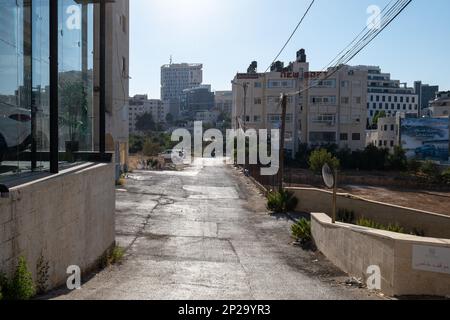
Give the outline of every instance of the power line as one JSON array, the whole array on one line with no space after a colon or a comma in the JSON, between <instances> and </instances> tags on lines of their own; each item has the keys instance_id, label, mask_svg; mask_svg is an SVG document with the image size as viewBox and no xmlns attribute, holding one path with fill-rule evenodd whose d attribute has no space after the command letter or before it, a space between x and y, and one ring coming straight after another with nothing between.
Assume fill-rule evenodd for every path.
<instances>
[{"instance_id":1,"label":"power line","mask_svg":"<svg viewBox=\"0 0 450 320\"><path fill-rule=\"evenodd\" d=\"M327 66L322 69L322 70L326 70L329 67L334 64L334 63L350 46L354 44L356 40L358 40L361 35L367 30L367 26L361 30L361 31L348 45L333 58ZM383 9L374 19L374 20L379 18L383 13L388 8L390 4L391 4L396 0L391 0Z\"/></svg>"},{"instance_id":2,"label":"power line","mask_svg":"<svg viewBox=\"0 0 450 320\"><path fill-rule=\"evenodd\" d=\"M399 0L390 8L382 21L380 28L370 29L366 33L354 46L338 59L334 66L329 68L334 70L321 79L317 79L318 82L323 81L328 79L339 71L344 65L350 61L365 48L385 29L401 14L412 1L412 0ZM286 95L295 95L300 94L308 90L317 86L319 84L314 84L302 90L295 92L289 93ZM355 39L351 42L354 43ZM335 58L333 61L337 60ZM345 47L348 48L349 46Z\"/></svg>"},{"instance_id":3,"label":"power line","mask_svg":"<svg viewBox=\"0 0 450 320\"><path fill-rule=\"evenodd\" d=\"M282 48L274 59L270 66L266 69L265 73L268 71L277 60L289 43L301 25L312 7L315 2L315 0L312 0L312 1L305 12L301 19L292 33Z\"/></svg>"}]
</instances>

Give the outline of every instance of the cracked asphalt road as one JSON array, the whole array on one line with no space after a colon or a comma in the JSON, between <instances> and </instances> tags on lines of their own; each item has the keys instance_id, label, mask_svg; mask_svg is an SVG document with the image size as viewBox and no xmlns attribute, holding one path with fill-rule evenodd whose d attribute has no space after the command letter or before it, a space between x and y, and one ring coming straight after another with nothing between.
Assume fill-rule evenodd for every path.
<instances>
[{"instance_id":1,"label":"cracked asphalt road","mask_svg":"<svg viewBox=\"0 0 450 320\"><path fill-rule=\"evenodd\" d=\"M207 299L259 299L371 299L375 297L364 289L348 288L341 284L348 278L331 265L319 254L307 252L293 245L290 236L290 228L293 222L286 215L270 216L265 209L265 201L254 185L233 168L225 165L217 160L210 159L199 162L183 171L175 172L136 172L131 175L125 188L117 191L117 240L120 246L127 248L126 256L122 264L111 267L95 275L83 285L82 289L67 293L59 293L58 299L130 299L134 300L149 299Z\"/></svg>"}]
</instances>

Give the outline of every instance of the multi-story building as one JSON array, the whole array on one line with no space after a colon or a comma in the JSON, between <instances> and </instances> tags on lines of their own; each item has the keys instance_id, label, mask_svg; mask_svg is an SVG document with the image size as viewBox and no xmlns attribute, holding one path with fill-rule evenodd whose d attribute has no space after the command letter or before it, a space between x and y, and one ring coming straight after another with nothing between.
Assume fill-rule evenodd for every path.
<instances>
[{"instance_id":1,"label":"multi-story building","mask_svg":"<svg viewBox=\"0 0 450 320\"><path fill-rule=\"evenodd\" d=\"M335 144L342 148L349 148L353 150L363 149L366 143L365 140L366 118L367 112L366 106L367 96L367 71L348 66L342 66L338 69L329 69L326 73L309 72L305 78L308 86L312 88L307 91L308 96L307 107L302 109L303 117L303 123L307 126L302 130L306 135L308 145Z\"/></svg>"},{"instance_id":2,"label":"multi-story building","mask_svg":"<svg viewBox=\"0 0 450 320\"><path fill-rule=\"evenodd\" d=\"M358 66L354 69L359 70L367 71L368 75L367 116L367 124L371 125L376 114L383 112L388 116L394 116L398 113L402 113L411 116L419 116L420 110L419 111L420 102L414 88L409 88L406 84L402 84L399 80L392 80L390 74L382 72L380 67L376 66Z\"/></svg>"},{"instance_id":3,"label":"multi-story building","mask_svg":"<svg viewBox=\"0 0 450 320\"><path fill-rule=\"evenodd\" d=\"M397 116L385 117L379 118L378 123L377 129L367 131L366 139L366 144L369 145L371 144L379 148L383 148L387 149L392 153L395 147L400 145L400 127L401 115L397 113Z\"/></svg>"},{"instance_id":4,"label":"multi-story building","mask_svg":"<svg viewBox=\"0 0 450 320\"><path fill-rule=\"evenodd\" d=\"M365 147L367 84L367 71L355 69L347 66L342 66L337 70L331 69L326 72L310 72L304 49L297 53L297 59L286 67L281 63L275 64L268 73L258 73L254 72L237 74L233 82L233 110L232 115L233 127L245 126L245 128L264 129L276 129L281 127L281 116L280 97L281 93L302 93L289 95L286 116L286 148L294 155L300 143L306 143L310 145L335 144L355 150Z\"/></svg>"},{"instance_id":5,"label":"multi-story building","mask_svg":"<svg viewBox=\"0 0 450 320\"><path fill-rule=\"evenodd\" d=\"M231 91L215 91L215 108L228 115L231 116L232 112L233 98L233 92Z\"/></svg>"},{"instance_id":6,"label":"multi-story building","mask_svg":"<svg viewBox=\"0 0 450 320\"><path fill-rule=\"evenodd\" d=\"M112 36L106 43L106 93L106 147L107 151L114 152L116 160L116 176L119 177L121 169L128 163L129 138L128 117L129 78L130 80L129 70L129 0L125 1L115 1L114 5L110 5L106 6L106 27ZM99 60L98 54L94 53L94 59ZM96 93L94 100L99 99Z\"/></svg>"},{"instance_id":7,"label":"multi-story building","mask_svg":"<svg viewBox=\"0 0 450 320\"><path fill-rule=\"evenodd\" d=\"M423 84L422 81L415 81L414 84L415 93L419 96L418 97L420 104L419 106L421 111L428 108L431 101L435 99L436 95L439 91L439 86L436 85L434 86L426 84Z\"/></svg>"},{"instance_id":8,"label":"multi-story building","mask_svg":"<svg viewBox=\"0 0 450 320\"><path fill-rule=\"evenodd\" d=\"M203 78L202 64L194 64L183 63L179 64L169 64L161 66L161 100L170 105L170 112L176 119L179 115L180 111L180 100L183 90L197 87L202 84Z\"/></svg>"},{"instance_id":9,"label":"multi-story building","mask_svg":"<svg viewBox=\"0 0 450 320\"><path fill-rule=\"evenodd\" d=\"M180 109L181 115L189 120L194 120L196 113L203 111L209 111L214 108L215 103L215 99L214 94L211 90L211 85L201 85L196 87L183 90L182 94L180 96Z\"/></svg>"},{"instance_id":10,"label":"multi-story building","mask_svg":"<svg viewBox=\"0 0 450 320\"><path fill-rule=\"evenodd\" d=\"M41 260L51 267L46 276L47 290L59 286L67 281L67 267L76 264L84 274L97 265L100 258L105 256L115 244L115 180L118 167L126 162L128 134L128 39L129 1L30 0L26 1L2 0L0 6L0 228L0 269L9 278L13 277L19 258L23 257L29 266L37 266ZM33 282L39 279L39 270L31 268Z\"/></svg>"},{"instance_id":11,"label":"multi-story building","mask_svg":"<svg viewBox=\"0 0 450 320\"><path fill-rule=\"evenodd\" d=\"M136 95L129 100L129 127L130 133L138 133L138 130L136 128L136 124L140 116L147 113L152 115L153 119L156 123L165 123L167 118L168 112L168 106L158 99L148 99L148 95Z\"/></svg>"},{"instance_id":12,"label":"multi-story building","mask_svg":"<svg viewBox=\"0 0 450 320\"><path fill-rule=\"evenodd\" d=\"M450 115L450 91L445 91L441 92L438 92L435 97L434 101L430 101L430 105L428 109L426 112L429 116L437 118L438 117L449 117Z\"/></svg>"},{"instance_id":13,"label":"multi-story building","mask_svg":"<svg viewBox=\"0 0 450 320\"><path fill-rule=\"evenodd\" d=\"M220 111L215 109L207 111L200 111L196 112L195 117L195 121L200 121L204 123L205 124L214 125L217 121L220 114Z\"/></svg>"}]
</instances>

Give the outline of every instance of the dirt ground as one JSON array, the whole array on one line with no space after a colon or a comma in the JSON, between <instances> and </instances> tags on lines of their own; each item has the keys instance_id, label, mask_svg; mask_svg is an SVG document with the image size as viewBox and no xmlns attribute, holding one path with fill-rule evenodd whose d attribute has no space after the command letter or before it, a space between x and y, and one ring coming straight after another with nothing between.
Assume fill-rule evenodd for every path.
<instances>
[{"instance_id":1,"label":"dirt ground","mask_svg":"<svg viewBox=\"0 0 450 320\"><path fill-rule=\"evenodd\" d=\"M339 192L346 193L361 197L369 200L382 202L414 209L446 215L450 216L450 192L443 192L419 190L405 190L394 188L390 188L367 186L358 186L352 185L339 188ZM305 185L296 185L290 184L290 186L307 187L317 188L317 186Z\"/></svg>"},{"instance_id":2,"label":"dirt ground","mask_svg":"<svg viewBox=\"0 0 450 320\"><path fill-rule=\"evenodd\" d=\"M368 200L379 201L396 205L427 211L446 215L450 215L450 192L421 191L413 190L403 190L378 187L358 186L347 186L340 191L345 192L368 199Z\"/></svg>"}]
</instances>

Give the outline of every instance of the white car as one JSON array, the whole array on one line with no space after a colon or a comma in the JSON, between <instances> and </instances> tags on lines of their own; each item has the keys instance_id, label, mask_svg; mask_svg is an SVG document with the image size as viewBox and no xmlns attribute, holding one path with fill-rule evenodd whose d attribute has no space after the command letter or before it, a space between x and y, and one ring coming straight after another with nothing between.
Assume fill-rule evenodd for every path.
<instances>
[{"instance_id":1,"label":"white car","mask_svg":"<svg viewBox=\"0 0 450 320\"><path fill-rule=\"evenodd\" d=\"M185 154L183 150L173 150L169 149L158 155L161 157L165 160L172 160L172 154L175 154L175 156L181 158L179 159L183 159L185 158Z\"/></svg>"},{"instance_id":2,"label":"white car","mask_svg":"<svg viewBox=\"0 0 450 320\"><path fill-rule=\"evenodd\" d=\"M25 109L13 107L0 102L0 162L4 154L14 149L18 149L22 151L27 149L30 143L31 131L31 112Z\"/></svg>"}]
</instances>

